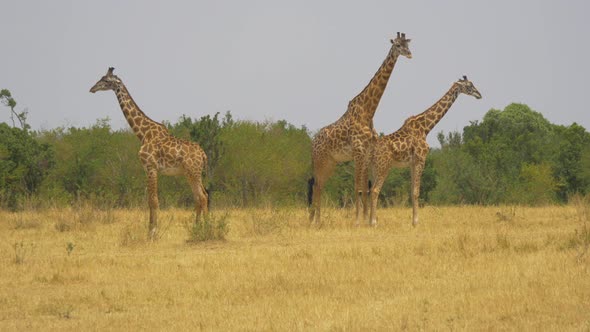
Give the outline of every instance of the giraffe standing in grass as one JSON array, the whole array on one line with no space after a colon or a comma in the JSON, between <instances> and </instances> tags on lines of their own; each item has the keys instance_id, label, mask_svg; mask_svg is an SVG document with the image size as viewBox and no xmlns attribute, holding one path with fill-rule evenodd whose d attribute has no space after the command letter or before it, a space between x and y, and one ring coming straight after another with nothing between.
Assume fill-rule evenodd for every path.
<instances>
[{"instance_id":1,"label":"giraffe standing in grass","mask_svg":"<svg viewBox=\"0 0 590 332\"><path fill-rule=\"evenodd\" d=\"M192 190L195 202L196 222L200 220L201 214L206 215L208 211L208 195L202 183L202 174L207 165L207 156L198 144L177 138L171 135L164 125L154 121L142 112L131 96L123 83L113 72L114 68L110 67L106 75L101 78L89 91L93 93L99 91L114 90L123 113L133 131L142 143L139 152L139 157L148 178L147 185L150 214L149 225L149 235L152 240L156 240L157 230L157 212L159 205L157 189L158 173L166 175L185 175Z\"/></svg>"},{"instance_id":2,"label":"giraffe standing in grass","mask_svg":"<svg viewBox=\"0 0 590 332\"><path fill-rule=\"evenodd\" d=\"M409 47L410 39L406 39L405 35L398 32L396 40L391 40L392 45L386 58L367 86L355 97L349 102L347 110L339 120L321 129L314 138L312 144L312 160L313 176L308 182L308 202L311 206L309 221L319 223L320 219L321 193L327 180L332 174L337 164L345 161L354 160L355 168L356 224L360 224L360 205L362 199L363 209L363 218L367 218L368 207L367 203L368 181L368 170L371 149L376 137L376 133L373 127L373 117L397 60L400 55L410 58L412 57Z\"/></svg>"},{"instance_id":3,"label":"giraffe standing in grass","mask_svg":"<svg viewBox=\"0 0 590 332\"><path fill-rule=\"evenodd\" d=\"M452 105L460 93L473 96L477 99L481 99L481 95L470 80L465 76L454 83L443 97L423 113L408 118L400 129L393 133L383 137L378 138L374 148L371 163L374 180L374 184L371 190L371 201L370 222L372 226L377 224L376 212L378 195L389 172L392 167L410 167L411 171L413 218L413 227L418 224L418 201L421 177L429 149L426 139L427 135L446 113Z\"/></svg>"}]
</instances>

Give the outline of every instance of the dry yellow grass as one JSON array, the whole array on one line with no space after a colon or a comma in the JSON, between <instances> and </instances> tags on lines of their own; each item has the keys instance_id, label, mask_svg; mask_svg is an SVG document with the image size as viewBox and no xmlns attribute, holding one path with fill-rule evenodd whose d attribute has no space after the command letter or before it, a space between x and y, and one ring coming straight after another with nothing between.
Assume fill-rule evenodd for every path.
<instances>
[{"instance_id":1,"label":"dry yellow grass","mask_svg":"<svg viewBox=\"0 0 590 332\"><path fill-rule=\"evenodd\" d=\"M590 330L590 254L584 244L584 223L588 223L588 205L581 204L562 207L426 207L420 210L421 223L416 229L411 226L411 210L406 208L382 210L378 228L352 227L352 211L325 209L325 224L320 228L308 226L305 209L233 210L213 213L216 218L227 218L230 230L226 241L187 245L188 234L184 223L192 218L188 210L166 210L161 212L161 239L155 243L146 242L146 211L51 210L42 212L0 213L0 330L358 330Z\"/></svg>"}]
</instances>

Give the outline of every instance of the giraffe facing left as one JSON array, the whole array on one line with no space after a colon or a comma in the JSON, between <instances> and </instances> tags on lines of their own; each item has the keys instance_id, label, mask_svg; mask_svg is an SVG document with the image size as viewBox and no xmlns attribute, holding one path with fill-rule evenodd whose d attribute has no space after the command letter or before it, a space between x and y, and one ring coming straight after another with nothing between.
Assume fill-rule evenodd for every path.
<instances>
[{"instance_id":1,"label":"giraffe facing left","mask_svg":"<svg viewBox=\"0 0 590 332\"><path fill-rule=\"evenodd\" d=\"M177 138L171 135L165 126L151 119L138 107L120 78L113 74L114 68L110 67L105 75L89 90L93 93L110 90L114 91L124 115L134 133L142 143L139 152L139 158L147 175L148 202L150 211L149 228L149 238L155 240L157 236L157 214L159 206L158 195L158 174L177 176L182 175L186 177L193 193L197 222L208 213L208 195L203 184L202 176L207 166L207 156L199 144Z\"/></svg>"}]
</instances>

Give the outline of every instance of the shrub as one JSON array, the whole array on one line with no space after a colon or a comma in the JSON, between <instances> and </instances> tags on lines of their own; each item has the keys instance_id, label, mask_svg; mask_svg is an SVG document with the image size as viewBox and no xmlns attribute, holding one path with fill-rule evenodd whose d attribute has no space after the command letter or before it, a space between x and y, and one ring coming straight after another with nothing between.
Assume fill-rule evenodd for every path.
<instances>
[{"instance_id":1,"label":"shrub","mask_svg":"<svg viewBox=\"0 0 590 332\"><path fill-rule=\"evenodd\" d=\"M195 243L214 240L224 240L229 230L227 219L228 215L226 214L220 217L213 217L211 214L204 216L203 220L186 224L189 237L187 241L189 243ZM194 221L194 215L192 219Z\"/></svg>"}]
</instances>

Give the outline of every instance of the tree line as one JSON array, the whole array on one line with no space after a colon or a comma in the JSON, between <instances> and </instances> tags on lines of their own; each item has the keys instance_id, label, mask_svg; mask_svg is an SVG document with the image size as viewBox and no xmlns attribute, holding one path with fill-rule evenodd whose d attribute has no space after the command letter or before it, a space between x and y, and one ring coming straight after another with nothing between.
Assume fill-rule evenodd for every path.
<instances>
[{"instance_id":1,"label":"tree line","mask_svg":"<svg viewBox=\"0 0 590 332\"><path fill-rule=\"evenodd\" d=\"M522 104L511 104L502 110L490 109L481 121L473 121L460 132L438 133L439 148L431 149L422 180L420 199L424 204L520 204L535 205L565 203L572 194L590 192L590 133L576 122L568 126L552 124L539 113ZM34 132L26 123L26 114L14 112L15 102L4 94L1 101L17 115L18 122L0 124L0 207L17 210L28 204L39 206L62 206L83 202L106 207L143 207L146 203L145 175L137 155L141 143L130 130L113 130L107 119L101 119L89 127L62 127ZM307 179L311 176L311 132L305 127L296 127L283 120L258 122L237 120L229 112L194 118L183 116L174 123L164 123L174 136L198 142L205 151L209 160L205 183L210 192L212 207L303 206L306 202ZM346 206L353 202L353 164L347 163L338 167L325 189L327 205ZM408 169L393 169L383 188L379 204L386 206L407 204L410 192L410 175ZM161 206L192 206L192 193L184 178L161 176L159 188Z\"/></svg>"}]
</instances>

